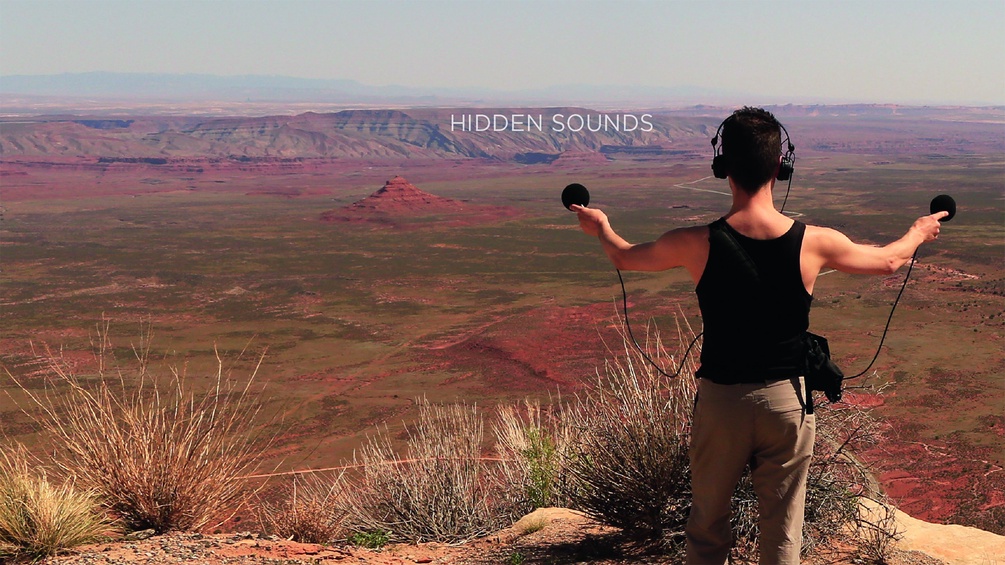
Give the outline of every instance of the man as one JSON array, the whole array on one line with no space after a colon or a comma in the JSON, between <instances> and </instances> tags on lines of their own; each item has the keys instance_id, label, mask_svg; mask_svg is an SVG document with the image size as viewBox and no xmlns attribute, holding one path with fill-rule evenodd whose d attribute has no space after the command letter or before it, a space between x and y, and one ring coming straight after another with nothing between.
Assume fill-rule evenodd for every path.
<instances>
[{"instance_id":1,"label":"man","mask_svg":"<svg viewBox=\"0 0 1005 565\"><path fill-rule=\"evenodd\" d=\"M683 267L691 274L703 319L704 334L690 450L693 500L686 531L687 564L718 565L726 563L731 546L730 499L744 469L749 463L758 500L760 564L799 564L806 480L815 434L814 414L806 412L800 341L809 324L808 316L816 276L825 268L860 274L891 274L909 261L919 244L936 239L944 212L918 218L903 237L883 247L856 244L836 230L802 224L776 210L771 195L782 159L780 123L766 110L746 107L733 113L721 126L721 151L733 202L726 216L708 225L673 229L651 242L631 245L612 229L606 215L598 209L573 205L584 233L597 237L617 269L651 271Z\"/></svg>"}]
</instances>

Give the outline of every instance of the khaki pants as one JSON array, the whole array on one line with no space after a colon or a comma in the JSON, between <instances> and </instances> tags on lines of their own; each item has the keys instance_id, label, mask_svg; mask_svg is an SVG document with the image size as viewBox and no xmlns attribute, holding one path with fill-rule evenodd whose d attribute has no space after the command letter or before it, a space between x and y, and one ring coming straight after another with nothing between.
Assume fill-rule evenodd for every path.
<instances>
[{"instance_id":1,"label":"khaki pants","mask_svg":"<svg viewBox=\"0 0 1005 565\"><path fill-rule=\"evenodd\" d=\"M690 451L693 501L686 529L687 565L721 565L726 563L732 543L729 502L746 465L750 465L759 511L759 548L761 565L799 564L807 474L812 454L815 432L815 416L805 414L804 391L802 377L760 384L719 385L705 379L699 380L699 391L694 413Z\"/></svg>"}]
</instances>

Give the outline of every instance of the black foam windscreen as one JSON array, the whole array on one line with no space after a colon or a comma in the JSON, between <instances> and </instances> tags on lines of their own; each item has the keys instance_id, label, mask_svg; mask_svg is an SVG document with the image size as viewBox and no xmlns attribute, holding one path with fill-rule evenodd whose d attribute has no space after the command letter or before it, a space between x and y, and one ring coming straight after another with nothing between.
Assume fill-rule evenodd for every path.
<instances>
[{"instance_id":1,"label":"black foam windscreen","mask_svg":"<svg viewBox=\"0 0 1005 565\"><path fill-rule=\"evenodd\" d=\"M575 204L580 205L584 207L588 206L590 199L589 193L584 185L577 183L572 183L565 187L562 193L561 197L563 205L568 209L571 209L571 206Z\"/></svg>"},{"instance_id":2,"label":"black foam windscreen","mask_svg":"<svg viewBox=\"0 0 1005 565\"><path fill-rule=\"evenodd\" d=\"M943 211L948 212L948 216L941 219L942 222L948 222L955 216L956 210L956 205L955 201L951 196L943 194L935 197L930 204L930 213L933 214Z\"/></svg>"}]
</instances>

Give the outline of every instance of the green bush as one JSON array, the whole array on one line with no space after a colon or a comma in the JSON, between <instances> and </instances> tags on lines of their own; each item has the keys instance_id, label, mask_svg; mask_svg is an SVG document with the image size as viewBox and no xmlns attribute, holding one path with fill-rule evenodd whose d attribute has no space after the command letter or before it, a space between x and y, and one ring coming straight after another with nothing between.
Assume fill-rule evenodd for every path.
<instances>
[{"instance_id":1,"label":"green bush","mask_svg":"<svg viewBox=\"0 0 1005 565\"><path fill-rule=\"evenodd\" d=\"M534 508L544 507L553 496L555 489L554 484L557 473L557 449L553 441L539 430L528 428L527 433L529 445L522 455L529 463L529 482L527 495Z\"/></svg>"},{"instance_id":2,"label":"green bush","mask_svg":"<svg viewBox=\"0 0 1005 565\"><path fill-rule=\"evenodd\" d=\"M372 549L380 549L389 542L389 538L388 533L382 530L368 532L357 532L351 535L348 539L349 543L356 546Z\"/></svg>"}]
</instances>

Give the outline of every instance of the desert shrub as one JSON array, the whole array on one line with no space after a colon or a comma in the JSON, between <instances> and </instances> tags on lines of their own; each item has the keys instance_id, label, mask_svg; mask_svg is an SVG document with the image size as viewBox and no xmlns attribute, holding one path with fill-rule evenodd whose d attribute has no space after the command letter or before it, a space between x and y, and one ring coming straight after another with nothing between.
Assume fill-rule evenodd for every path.
<instances>
[{"instance_id":1,"label":"desert shrub","mask_svg":"<svg viewBox=\"0 0 1005 565\"><path fill-rule=\"evenodd\" d=\"M565 464L569 460L571 431L563 419L564 405L559 402L551 404L550 409L542 409L540 402L526 400L522 407L515 405L504 405L499 407L495 432L498 452L506 482L514 492L514 498L524 497L529 510L535 508L569 505L567 483L569 479Z\"/></svg>"},{"instance_id":2,"label":"desert shrub","mask_svg":"<svg viewBox=\"0 0 1005 565\"><path fill-rule=\"evenodd\" d=\"M731 559L737 563L756 562L758 553L757 548L757 539L759 534L757 501L752 479L748 468L743 473L732 496L731 505L731 527L733 535L733 545ZM677 549L683 554L683 546Z\"/></svg>"},{"instance_id":3,"label":"desert shrub","mask_svg":"<svg viewBox=\"0 0 1005 565\"><path fill-rule=\"evenodd\" d=\"M876 565L882 565L890 563L895 546L895 542L900 539L901 533L896 518L896 510L884 495L874 499L870 498L862 498L858 518L856 522L857 548L860 561Z\"/></svg>"},{"instance_id":4,"label":"desert shrub","mask_svg":"<svg viewBox=\"0 0 1005 565\"><path fill-rule=\"evenodd\" d=\"M70 481L54 486L36 465L32 465L22 448L0 450L0 563L6 558L32 560L55 554L61 550L96 540L111 529L111 523L105 518L94 492L77 489Z\"/></svg>"},{"instance_id":5,"label":"desert shrub","mask_svg":"<svg viewBox=\"0 0 1005 565\"><path fill-rule=\"evenodd\" d=\"M526 561L526 556L522 552L516 551L511 553L505 561L506 565L521 565Z\"/></svg>"},{"instance_id":6,"label":"desert shrub","mask_svg":"<svg viewBox=\"0 0 1005 565\"><path fill-rule=\"evenodd\" d=\"M657 372L625 338L623 354L609 359L602 375L576 399L566 414L575 433L568 465L571 481L567 492L575 507L601 523L621 528L630 539L644 543L683 539L683 531L690 505L690 485L688 455L691 410L696 385L693 376L693 363L684 368L679 377L672 379ZM658 336L646 344L648 357L666 362L668 357Z\"/></svg>"},{"instance_id":7,"label":"desert shrub","mask_svg":"<svg viewBox=\"0 0 1005 565\"><path fill-rule=\"evenodd\" d=\"M497 467L480 456L485 424L475 405L436 405L420 400L418 420L405 428L406 439L404 453L396 452L386 429L369 438L355 458L360 474L347 496L350 512L348 524L349 530L361 532L386 532L389 540L413 542L429 541L460 542L487 534L512 523L521 508L510 498Z\"/></svg>"},{"instance_id":8,"label":"desert shrub","mask_svg":"<svg viewBox=\"0 0 1005 565\"><path fill-rule=\"evenodd\" d=\"M211 387L201 394L188 386L184 373L171 369L168 378L158 378L148 372L149 332L141 338L140 346L134 349L138 363L131 369L120 368L113 357L106 326L100 327L96 346L97 374L80 379L59 355L48 354L46 359L51 385L42 396L21 387L41 411L40 422L53 436L58 449L57 465L86 489L93 490L128 530L195 530L236 507L245 493L239 477L252 471L264 446L256 423L260 405L252 389L254 372L242 388L226 376L221 357L217 355L218 366Z\"/></svg>"},{"instance_id":9,"label":"desert shrub","mask_svg":"<svg viewBox=\"0 0 1005 565\"><path fill-rule=\"evenodd\" d=\"M260 505L259 518L266 532L283 538L305 543L328 543L345 536L343 525L347 512L342 501L345 486L342 473L333 478L322 475L311 474L304 477L295 475L288 492L281 503L275 504L264 502Z\"/></svg>"}]
</instances>

